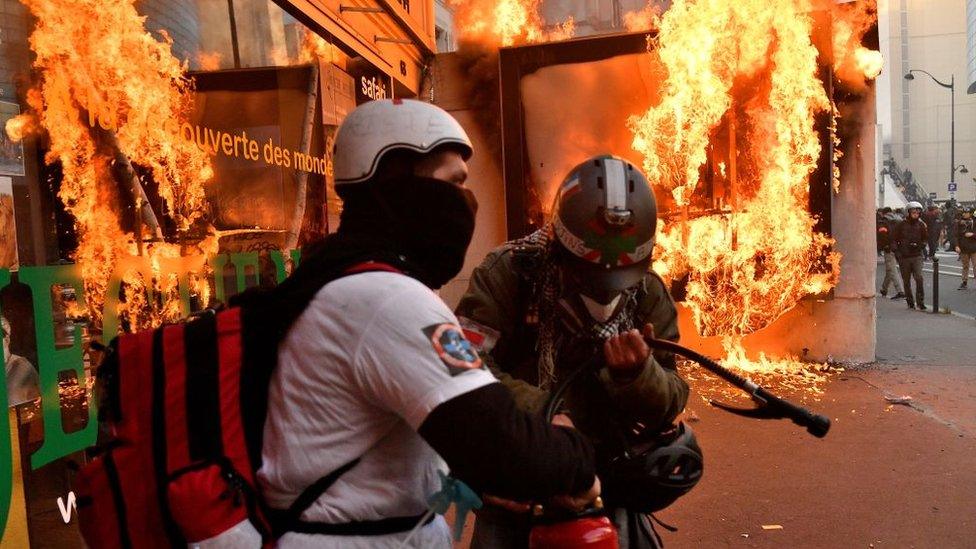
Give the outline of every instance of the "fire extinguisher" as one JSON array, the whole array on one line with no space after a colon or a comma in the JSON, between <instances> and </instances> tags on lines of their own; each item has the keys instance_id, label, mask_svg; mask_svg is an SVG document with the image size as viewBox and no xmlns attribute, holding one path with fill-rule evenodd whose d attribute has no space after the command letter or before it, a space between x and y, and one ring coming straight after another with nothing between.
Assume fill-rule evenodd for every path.
<instances>
[{"instance_id":1,"label":"fire extinguisher","mask_svg":"<svg viewBox=\"0 0 976 549\"><path fill-rule=\"evenodd\" d=\"M564 509L535 505L533 509L532 526L529 537L529 549L618 549L618 536L617 529L606 514L601 497L597 497L589 509L576 513ZM568 376L551 393L544 412L547 422L551 422L566 390L582 373L598 364L596 357L593 357Z\"/></svg>"},{"instance_id":2,"label":"fire extinguisher","mask_svg":"<svg viewBox=\"0 0 976 549\"><path fill-rule=\"evenodd\" d=\"M618 549L618 537L616 528L604 512L601 498L597 498L590 509L577 514L567 514L568 512L553 515L549 515L541 505L536 505L533 509L533 519L535 524L531 530L529 540L529 549Z\"/></svg>"}]
</instances>

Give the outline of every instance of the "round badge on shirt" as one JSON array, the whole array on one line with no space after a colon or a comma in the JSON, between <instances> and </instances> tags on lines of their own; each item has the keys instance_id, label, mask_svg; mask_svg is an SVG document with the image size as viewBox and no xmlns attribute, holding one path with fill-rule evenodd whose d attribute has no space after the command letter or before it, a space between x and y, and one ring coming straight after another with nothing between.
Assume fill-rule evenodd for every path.
<instances>
[{"instance_id":1,"label":"round badge on shirt","mask_svg":"<svg viewBox=\"0 0 976 549\"><path fill-rule=\"evenodd\" d=\"M474 346L466 339L462 330L459 326L448 323L443 323L426 327L423 331L430 339L435 351L448 368L449 372L453 376L466 371L482 368L482 362Z\"/></svg>"}]
</instances>

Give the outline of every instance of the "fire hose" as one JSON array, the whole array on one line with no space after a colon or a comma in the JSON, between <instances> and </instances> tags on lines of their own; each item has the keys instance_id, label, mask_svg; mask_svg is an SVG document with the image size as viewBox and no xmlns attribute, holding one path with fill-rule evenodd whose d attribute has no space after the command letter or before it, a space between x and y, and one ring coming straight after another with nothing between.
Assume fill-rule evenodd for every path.
<instances>
[{"instance_id":1,"label":"fire hose","mask_svg":"<svg viewBox=\"0 0 976 549\"><path fill-rule=\"evenodd\" d=\"M673 342L659 339L646 339L647 344L652 348L668 351L693 361L720 377L724 380L749 394L758 406L754 408L738 408L713 400L709 403L728 412L745 417L760 419L789 419L799 426L806 428L809 433L821 439L828 433L831 423L828 418L776 396L756 383L733 372L708 357Z\"/></svg>"},{"instance_id":2,"label":"fire hose","mask_svg":"<svg viewBox=\"0 0 976 549\"><path fill-rule=\"evenodd\" d=\"M728 412L745 417L760 419L789 419L799 426L806 428L809 433L821 439L829 432L831 423L829 418L815 413L775 395L751 380L735 373L711 359L697 352L671 341L657 339L645 338L646 343L652 348L667 351L684 357L697 363L726 381L749 394L758 406L754 408L738 408L710 399L710 404ZM599 363L599 354L593 359L571 373L555 388L546 406L545 416L550 422L565 392L578 376Z\"/></svg>"},{"instance_id":3,"label":"fire hose","mask_svg":"<svg viewBox=\"0 0 976 549\"><path fill-rule=\"evenodd\" d=\"M830 429L830 419L792 403L771 393L756 383L733 372L710 358L671 341L644 338L649 347L674 353L697 363L726 381L749 394L758 406L754 408L738 408L712 400L709 403L721 409L741 416L762 419L789 419L818 438L824 437ZM536 506L536 523L530 534L529 549L577 548L596 549L617 549L618 543L616 528L604 513L602 502L599 498L593 507L576 514L564 513L545 519L543 506ZM595 370L602 366L602 353L597 352L588 360L567 375L551 393L544 410L545 418L551 422L557 411L568 388L585 372ZM635 464L645 458L629 449L618 461L630 460ZM671 500L659 504L658 509L670 504ZM660 543L660 539L652 529L649 535L653 535ZM650 513L653 509L644 509L639 512Z\"/></svg>"}]
</instances>

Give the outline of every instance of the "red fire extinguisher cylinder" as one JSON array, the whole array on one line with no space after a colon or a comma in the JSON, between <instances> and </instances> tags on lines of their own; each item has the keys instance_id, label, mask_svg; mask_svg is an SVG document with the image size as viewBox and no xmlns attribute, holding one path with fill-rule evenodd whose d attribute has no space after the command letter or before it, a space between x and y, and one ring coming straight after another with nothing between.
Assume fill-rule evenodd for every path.
<instances>
[{"instance_id":1,"label":"red fire extinguisher cylinder","mask_svg":"<svg viewBox=\"0 0 976 549\"><path fill-rule=\"evenodd\" d=\"M556 522L538 524L532 528L529 541L529 549L618 549L618 538L616 529L608 517L601 515L595 515L591 514ZM602 509L602 503L598 498L594 505L597 510ZM542 515L542 506L536 506L535 515Z\"/></svg>"}]
</instances>

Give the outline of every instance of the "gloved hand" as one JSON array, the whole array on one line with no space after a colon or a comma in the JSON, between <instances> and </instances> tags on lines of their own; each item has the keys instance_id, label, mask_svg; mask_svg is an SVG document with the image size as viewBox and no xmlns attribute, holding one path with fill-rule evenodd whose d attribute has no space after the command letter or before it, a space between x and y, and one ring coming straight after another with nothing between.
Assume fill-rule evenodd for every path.
<instances>
[{"instance_id":1,"label":"gloved hand","mask_svg":"<svg viewBox=\"0 0 976 549\"><path fill-rule=\"evenodd\" d=\"M569 510L577 513L587 509L590 504L600 496L601 490L601 485L598 477L594 477L594 482L586 492L579 494L558 496L553 499L552 503Z\"/></svg>"},{"instance_id":2,"label":"gloved hand","mask_svg":"<svg viewBox=\"0 0 976 549\"><path fill-rule=\"evenodd\" d=\"M511 500L485 494L482 499L488 504L503 508L509 511L517 513L526 513L530 511L531 507L531 503ZM574 429L575 427L570 417L566 414L556 414L552 420L552 424L555 425ZM571 498L571 496L561 496L561 498Z\"/></svg>"},{"instance_id":3,"label":"gloved hand","mask_svg":"<svg viewBox=\"0 0 976 549\"><path fill-rule=\"evenodd\" d=\"M604 344L604 351L605 363L614 381L621 382L632 381L641 373L650 355L651 351L644 338L654 338L654 329L652 324L648 323L643 327L643 334L634 329L608 339Z\"/></svg>"}]
</instances>

